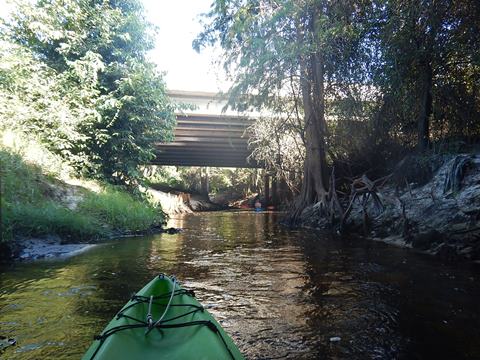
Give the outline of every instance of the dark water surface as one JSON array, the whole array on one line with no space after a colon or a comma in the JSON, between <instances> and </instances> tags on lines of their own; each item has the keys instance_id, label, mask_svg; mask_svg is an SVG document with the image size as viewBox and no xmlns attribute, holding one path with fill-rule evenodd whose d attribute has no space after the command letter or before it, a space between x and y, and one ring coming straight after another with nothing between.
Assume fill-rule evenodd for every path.
<instances>
[{"instance_id":1,"label":"dark water surface","mask_svg":"<svg viewBox=\"0 0 480 360\"><path fill-rule=\"evenodd\" d=\"M180 217L171 221L169 225L186 229L182 233L174 235L160 235L120 240L99 246L83 254L69 259L18 264L0 271L0 335L16 337L19 345L7 349L0 357L7 359L79 359L90 343L93 335L98 334L134 291L139 289L159 272L175 274L185 287L194 289L200 302L214 306L211 311L231 335L248 359L480 359L480 270L474 267L452 267L425 256L380 243L356 239L336 240L306 230L290 231L277 225L278 215L270 213L222 212ZM340 337L340 341L332 342L332 337Z\"/></svg>"}]
</instances>

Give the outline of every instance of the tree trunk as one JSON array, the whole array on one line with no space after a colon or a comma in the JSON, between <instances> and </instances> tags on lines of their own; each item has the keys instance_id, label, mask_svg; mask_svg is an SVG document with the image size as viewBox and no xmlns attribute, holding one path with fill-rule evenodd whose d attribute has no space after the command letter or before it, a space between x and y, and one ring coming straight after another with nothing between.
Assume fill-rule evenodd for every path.
<instances>
[{"instance_id":1,"label":"tree trunk","mask_svg":"<svg viewBox=\"0 0 480 360\"><path fill-rule=\"evenodd\" d=\"M209 186L208 169L207 167L203 168L204 167L200 168L201 182L201 192L202 194L207 196L208 198L209 192Z\"/></svg>"},{"instance_id":2,"label":"tree trunk","mask_svg":"<svg viewBox=\"0 0 480 360\"><path fill-rule=\"evenodd\" d=\"M276 207L278 206L278 174L276 173L272 175L271 190L271 204Z\"/></svg>"},{"instance_id":3,"label":"tree trunk","mask_svg":"<svg viewBox=\"0 0 480 360\"><path fill-rule=\"evenodd\" d=\"M270 193L270 177L268 173L265 173L264 180L264 196L265 194L264 206L266 209L269 205Z\"/></svg>"},{"instance_id":4,"label":"tree trunk","mask_svg":"<svg viewBox=\"0 0 480 360\"><path fill-rule=\"evenodd\" d=\"M289 215L287 219L290 224L296 224L304 208L316 202L320 202L323 206L327 206L327 192L325 184L329 182L326 172L325 139L326 127L325 119L324 62L322 54L318 50L315 54L307 56L300 57L300 85L304 111L305 137L306 154L304 166L304 173L301 191L298 197L293 210ZM313 20L308 31L312 34L316 34L318 25L316 20L321 17L314 10L312 16Z\"/></svg>"},{"instance_id":5,"label":"tree trunk","mask_svg":"<svg viewBox=\"0 0 480 360\"><path fill-rule=\"evenodd\" d=\"M430 118L432 114L433 109L432 98L432 68L430 63L427 63L424 69L423 80L421 86L422 86L421 90L420 99L421 102L420 107L418 122L418 138L417 147L420 152L423 152L428 149L430 144L429 137L429 128Z\"/></svg>"}]
</instances>

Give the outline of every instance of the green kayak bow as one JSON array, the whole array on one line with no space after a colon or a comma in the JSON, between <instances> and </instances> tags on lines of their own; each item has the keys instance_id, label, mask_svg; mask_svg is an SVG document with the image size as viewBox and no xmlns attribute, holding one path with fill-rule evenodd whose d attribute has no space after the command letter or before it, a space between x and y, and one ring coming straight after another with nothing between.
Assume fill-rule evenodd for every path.
<instances>
[{"instance_id":1,"label":"green kayak bow","mask_svg":"<svg viewBox=\"0 0 480 360\"><path fill-rule=\"evenodd\" d=\"M147 360L154 359L244 359L233 341L217 322L194 297L193 291L183 289L174 278L162 274L156 277L136 294L130 300L115 316L100 335L95 337L95 340L84 355L82 360L91 360L110 359L114 360L131 359Z\"/></svg>"}]
</instances>

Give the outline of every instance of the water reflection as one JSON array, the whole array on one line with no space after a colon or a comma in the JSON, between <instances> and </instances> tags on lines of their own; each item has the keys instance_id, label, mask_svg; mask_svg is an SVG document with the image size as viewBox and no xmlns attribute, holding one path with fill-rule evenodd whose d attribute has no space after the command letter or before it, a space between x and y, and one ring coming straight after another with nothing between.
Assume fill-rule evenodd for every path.
<instances>
[{"instance_id":1,"label":"water reflection","mask_svg":"<svg viewBox=\"0 0 480 360\"><path fill-rule=\"evenodd\" d=\"M175 274L186 287L194 288L200 301L213 306L210 310L234 338L244 354L251 359L289 358L294 359L375 359L480 358L480 319L478 269L453 268L404 250L358 239L333 239L308 231L289 231L277 225L277 215L269 213L258 214L245 212L190 215L173 219L169 226L181 227L185 230L177 234L124 239L97 247L86 253L67 260L22 264L3 270L0 280L0 335L17 337L18 346L6 350L2 358L13 359L77 359L82 355L94 335L100 331L131 294L159 272Z\"/></svg>"}]
</instances>

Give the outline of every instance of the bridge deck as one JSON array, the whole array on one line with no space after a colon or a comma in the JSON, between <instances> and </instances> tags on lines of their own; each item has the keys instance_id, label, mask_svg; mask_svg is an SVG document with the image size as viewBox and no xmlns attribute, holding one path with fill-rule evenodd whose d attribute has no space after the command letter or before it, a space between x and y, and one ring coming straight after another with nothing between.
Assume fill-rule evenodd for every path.
<instances>
[{"instance_id":1,"label":"bridge deck","mask_svg":"<svg viewBox=\"0 0 480 360\"><path fill-rule=\"evenodd\" d=\"M217 98L216 94L202 93L193 93L181 91L170 91L169 95L177 102L182 102L197 105L198 109L187 114L183 113L177 114L177 126L175 130L175 140L170 143L156 143L156 157L151 164L164 165L188 166L243 167L260 167L252 160L247 160L251 152L248 148L248 139L245 133L246 128L253 122L246 117L231 113L222 113L220 105L224 106L224 101Z\"/></svg>"}]
</instances>

